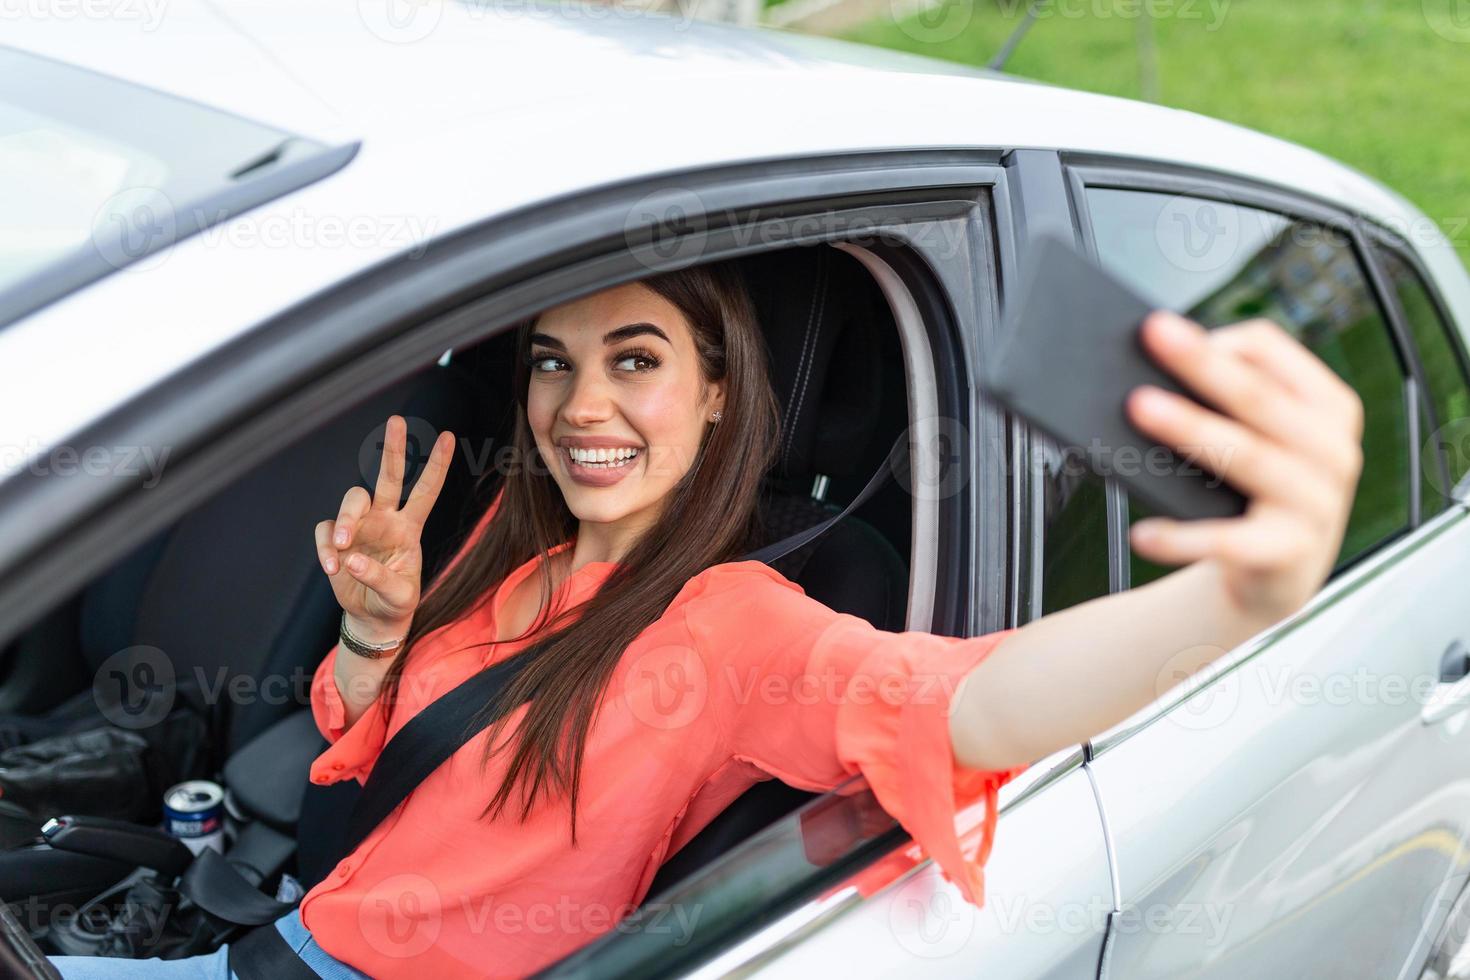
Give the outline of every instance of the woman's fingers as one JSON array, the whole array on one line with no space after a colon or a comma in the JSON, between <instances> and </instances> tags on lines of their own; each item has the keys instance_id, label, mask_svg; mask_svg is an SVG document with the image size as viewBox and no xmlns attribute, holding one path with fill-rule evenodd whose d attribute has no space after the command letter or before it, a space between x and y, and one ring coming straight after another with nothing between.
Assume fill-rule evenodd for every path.
<instances>
[{"instance_id":1,"label":"woman's fingers","mask_svg":"<svg viewBox=\"0 0 1470 980\"><path fill-rule=\"evenodd\" d=\"M1145 321L1141 338L1148 352L1186 387L1225 414L1303 453L1313 453L1321 447L1320 407L1304 401L1275 372L1267 371L1217 340L1220 331L1211 333L1192 321L1161 310Z\"/></svg>"},{"instance_id":2,"label":"woman's fingers","mask_svg":"<svg viewBox=\"0 0 1470 980\"><path fill-rule=\"evenodd\" d=\"M1285 387L1299 393L1299 398L1313 407L1317 416L1337 425L1350 443L1360 445L1363 433L1364 411L1361 399L1355 390L1327 367L1322 360L1270 321L1256 320L1221 328L1214 332L1218 344L1275 377Z\"/></svg>"},{"instance_id":3,"label":"woman's fingers","mask_svg":"<svg viewBox=\"0 0 1470 980\"><path fill-rule=\"evenodd\" d=\"M426 520L442 488L453 455L454 439L452 432L446 430L437 437L424 468L402 510L405 516L421 527Z\"/></svg>"},{"instance_id":4,"label":"woman's fingers","mask_svg":"<svg viewBox=\"0 0 1470 980\"><path fill-rule=\"evenodd\" d=\"M1363 413L1361 400L1354 389L1328 367L1325 362L1274 322L1262 318L1222 327L1213 332L1223 346L1240 354L1277 378L1282 385L1296 393L1302 401L1325 408L1335 417L1355 423L1350 433L1354 439L1360 439Z\"/></svg>"},{"instance_id":5,"label":"woman's fingers","mask_svg":"<svg viewBox=\"0 0 1470 980\"><path fill-rule=\"evenodd\" d=\"M346 492L334 525L331 543L339 551L351 546L359 523L372 506L372 500L365 489L355 485Z\"/></svg>"},{"instance_id":6,"label":"woman's fingers","mask_svg":"<svg viewBox=\"0 0 1470 980\"><path fill-rule=\"evenodd\" d=\"M1225 480L1253 499L1274 500L1312 508L1328 508L1332 498L1321 477L1292 453L1244 425L1207 408L1184 396L1148 384L1133 390L1125 404L1131 420L1141 431Z\"/></svg>"},{"instance_id":7,"label":"woman's fingers","mask_svg":"<svg viewBox=\"0 0 1470 980\"><path fill-rule=\"evenodd\" d=\"M343 565L351 576L378 595L383 602L396 610L410 608L413 603L413 586L405 577L395 574L379 561L359 552L354 552L346 557Z\"/></svg>"},{"instance_id":8,"label":"woman's fingers","mask_svg":"<svg viewBox=\"0 0 1470 980\"><path fill-rule=\"evenodd\" d=\"M331 520L324 520L316 525L314 532L316 548L320 564L327 575L331 576L337 574L340 568L337 551L332 542L332 536L335 529L335 522Z\"/></svg>"},{"instance_id":9,"label":"woman's fingers","mask_svg":"<svg viewBox=\"0 0 1470 980\"><path fill-rule=\"evenodd\" d=\"M1231 416L1326 467L1335 478L1354 482L1361 464L1363 410L1360 396L1319 358L1269 319L1246 321L1207 332L1194 322L1165 311L1158 311L1145 322L1142 341L1153 356L1187 386Z\"/></svg>"},{"instance_id":10,"label":"woman's fingers","mask_svg":"<svg viewBox=\"0 0 1470 980\"><path fill-rule=\"evenodd\" d=\"M390 570L383 562L359 550L343 554L355 545L367 546L386 557L392 553L412 565L414 537L396 518L406 463L406 420L395 414L386 422L383 451L375 490L371 495L363 486L348 488L336 519L320 522L314 530L319 562L330 577L343 571L371 592L383 606L396 612L411 611L417 600L417 576ZM420 509L425 517L440 490L452 452L453 438L446 432L436 442L427 467L414 490L414 511L404 516L413 519ZM364 538L361 533L365 520L373 524ZM342 583L334 581L334 590Z\"/></svg>"},{"instance_id":11,"label":"woman's fingers","mask_svg":"<svg viewBox=\"0 0 1470 980\"><path fill-rule=\"evenodd\" d=\"M1255 508L1244 517L1191 520L1152 517L1139 521L1130 528L1130 545L1145 559L1163 564L1185 564L1207 558L1217 558L1238 567L1260 570L1279 568L1298 561L1308 546L1311 531L1288 509L1277 507Z\"/></svg>"},{"instance_id":12,"label":"woman's fingers","mask_svg":"<svg viewBox=\"0 0 1470 980\"><path fill-rule=\"evenodd\" d=\"M373 504L380 508L397 511L401 498L406 462L406 420L396 414L389 417L385 429L384 444L376 486L373 496Z\"/></svg>"},{"instance_id":13,"label":"woman's fingers","mask_svg":"<svg viewBox=\"0 0 1470 980\"><path fill-rule=\"evenodd\" d=\"M1141 557L1164 564L1179 565L1210 559L1219 563L1228 589L1240 606L1274 620L1299 607L1324 580L1338 551L1362 463L1363 408L1360 397L1317 356L1276 324L1262 319L1210 330L1161 310L1147 319L1140 340L1157 362L1210 406L1150 384L1131 391L1124 409L1136 428L1234 485L1251 499L1244 516L1190 521L1151 517L1130 529L1130 545Z\"/></svg>"},{"instance_id":14,"label":"woman's fingers","mask_svg":"<svg viewBox=\"0 0 1470 980\"><path fill-rule=\"evenodd\" d=\"M1187 564L1209 557L1214 553L1219 536L1237 519L1227 518L1191 520L1185 521L1159 517L1151 517L1134 523L1129 530L1130 546L1141 558L1161 564L1174 565Z\"/></svg>"},{"instance_id":15,"label":"woman's fingers","mask_svg":"<svg viewBox=\"0 0 1470 980\"><path fill-rule=\"evenodd\" d=\"M1156 359L1189 387L1227 413L1285 445L1324 464L1336 476L1354 480L1358 470L1363 421L1362 403L1356 392L1312 352L1271 320L1256 319L1207 331L1191 321L1166 311L1158 311L1146 323L1142 340Z\"/></svg>"}]
</instances>

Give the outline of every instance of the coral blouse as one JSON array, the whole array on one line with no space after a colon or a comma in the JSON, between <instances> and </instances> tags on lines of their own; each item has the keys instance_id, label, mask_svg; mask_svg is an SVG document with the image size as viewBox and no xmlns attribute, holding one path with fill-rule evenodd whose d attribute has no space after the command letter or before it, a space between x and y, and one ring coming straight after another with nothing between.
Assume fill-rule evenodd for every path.
<instances>
[{"instance_id":1,"label":"coral blouse","mask_svg":"<svg viewBox=\"0 0 1470 980\"><path fill-rule=\"evenodd\" d=\"M320 945L335 957L375 977L521 976L548 964L611 929L640 903L660 865L746 789L769 776L809 791L827 791L861 772L878 800L973 903L983 904L983 868L994 834L996 789L1027 767L1003 771L963 770L954 761L948 733L948 704L958 683L1009 631L968 638L878 630L860 617L834 612L762 562L740 561L710 567L688 581L663 615L633 641L614 675L586 745L575 847L570 846L567 805L542 801L522 823L514 803L493 822L480 815L506 769L509 752L480 767L488 731L475 737L433 773L301 902L301 918ZM384 745L414 713L480 670L532 641L471 646L495 635L496 617L513 587L537 570L539 555L513 571L476 610L422 639L404 668L398 709L387 718L377 701L348 730L334 676L335 647L315 673L311 701L317 725L331 744L312 764L312 782L365 781ZM571 572L552 598L558 608L590 598L615 566L595 561ZM956 831L956 809L985 800L982 840L974 862L963 855ZM456 563L490 522L498 497L455 556Z\"/></svg>"}]
</instances>

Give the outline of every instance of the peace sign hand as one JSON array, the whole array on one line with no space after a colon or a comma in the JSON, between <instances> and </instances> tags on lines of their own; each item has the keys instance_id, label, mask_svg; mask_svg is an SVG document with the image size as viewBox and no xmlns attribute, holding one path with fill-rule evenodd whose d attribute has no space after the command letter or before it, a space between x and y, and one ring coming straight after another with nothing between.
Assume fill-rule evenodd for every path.
<instances>
[{"instance_id":1,"label":"peace sign hand","mask_svg":"<svg viewBox=\"0 0 1470 980\"><path fill-rule=\"evenodd\" d=\"M422 566L421 533L425 522L441 490L453 454L454 436L447 430L438 435L427 462L407 501L399 508L406 465L406 420L395 414L388 419L376 488L370 497L366 489L357 485L347 491L336 519L322 521L314 528L318 558L330 581L337 600L353 622L354 630L368 642L404 636L419 602Z\"/></svg>"}]
</instances>

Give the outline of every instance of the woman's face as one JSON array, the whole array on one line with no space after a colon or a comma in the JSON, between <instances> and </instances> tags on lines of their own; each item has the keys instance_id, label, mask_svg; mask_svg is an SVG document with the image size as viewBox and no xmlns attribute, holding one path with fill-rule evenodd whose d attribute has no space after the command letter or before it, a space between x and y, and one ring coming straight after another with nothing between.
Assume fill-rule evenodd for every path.
<instances>
[{"instance_id":1,"label":"woman's face","mask_svg":"<svg viewBox=\"0 0 1470 980\"><path fill-rule=\"evenodd\" d=\"M692 465L712 414L723 407L725 382L704 382L690 327L677 307L641 284L629 283L553 308L539 316L530 338L530 372L527 402L528 420L536 442L573 515L580 521L619 525L639 533L655 522L665 497Z\"/></svg>"}]
</instances>

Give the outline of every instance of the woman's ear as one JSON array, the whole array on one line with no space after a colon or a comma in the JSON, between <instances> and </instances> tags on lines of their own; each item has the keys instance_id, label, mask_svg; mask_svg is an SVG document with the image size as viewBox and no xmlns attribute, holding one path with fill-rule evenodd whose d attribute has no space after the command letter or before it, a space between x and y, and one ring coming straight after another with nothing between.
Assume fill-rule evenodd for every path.
<instances>
[{"instance_id":1,"label":"woman's ear","mask_svg":"<svg viewBox=\"0 0 1470 980\"><path fill-rule=\"evenodd\" d=\"M725 394L727 383L727 379L722 379L711 384L707 402L707 414L712 414L716 411L722 411L725 403Z\"/></svg>"}]
</instances>

